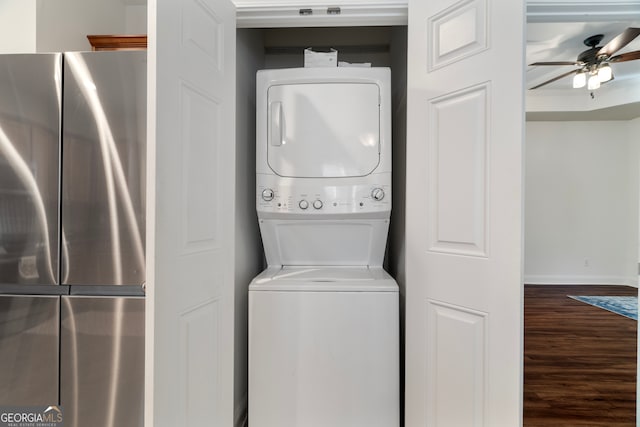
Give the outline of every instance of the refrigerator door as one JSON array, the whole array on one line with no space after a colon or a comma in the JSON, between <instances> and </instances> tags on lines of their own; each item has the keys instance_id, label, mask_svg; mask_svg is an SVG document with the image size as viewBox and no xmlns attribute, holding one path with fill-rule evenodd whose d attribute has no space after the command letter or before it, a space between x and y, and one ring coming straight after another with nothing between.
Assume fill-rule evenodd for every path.
<instances>
[{"instance_id":1,"label":"refrigerator door","mask_svg":"<svg viewBox=\"0 0 640 427\"><path fill-rule=\"evenodd\" d=\"M37 285L56 285L58 280L59 214L59 132L60 128L61 54L0 55L0 284Z\"/></svg>"},{"instance_id":2,"label":"refrigerator door","mask_svg":"<svg viewBox=\"0 0 640 427\"><path fill-rule=\"evenodd\" d=\"M145 217L146 95L146 51L140 51L64 53L64 81L62 183L62 220L63 240L62 283L66 285L141 285L145 279L144 263Z\"/></svg>"},{"instance_id":3,"label":"refrigerator door","mask_svg":"<svg viewBox=\"0 0 640 427\"><path fill-rule=\"evenodd\" d=\"M65 427L142 427L144 403L144 310L145 302L143 298L77 297L62 297L60 403L65 409Z\"/></svg>"},{"instance_id":4,"label":"refrigerator door","mask_svg":"<svg viewBox=\"0 0 640 427\"><path fill-rule=\"evenodd\" d=\"M23 406L58 405L59 353L59 297L55 296L32 297L28 296L0 296L0 367L0 404L4 406Z\"/></svg>"}]
</instances>

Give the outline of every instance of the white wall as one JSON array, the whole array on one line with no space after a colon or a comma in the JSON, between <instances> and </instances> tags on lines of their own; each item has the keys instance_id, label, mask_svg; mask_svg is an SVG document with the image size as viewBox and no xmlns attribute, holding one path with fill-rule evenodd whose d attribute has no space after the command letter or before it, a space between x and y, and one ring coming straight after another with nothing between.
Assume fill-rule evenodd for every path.
<instances>
[{"instance_id":1,"label":"white wall","mask_svg":"<svg viewBox=\"0 0 640 427\"><path fill-rule=\"evenodd\" d=\"M125 30L126 34L130 34L134 35L141 34L147 34L147 5L129 5L125 7Z\"/></svg>"},{"instance_id":2,"label":"white wall","mask_svg":"<svg viewBox=\"0 0 640 427\"><path fill-rule=\"evenodd\" d=\"M637 285L638 233L638 140L632 136L630 121L610 121L606 122L527 122L526 137L525 210L525 283L584 283Z\"/></svg>"},{"instance_id":3,"label":"white wall","mask_svg":"<svg viewBox=\"0 0 640 427\"><path fill-rule=\"evenodd\" d=\"M87 35L106 34L125 34L125 5L119 0L37 0L37 23L36 48L38 52L65 51L86 51L92 49L86 37Z\"/></svg>"},{"instance_id":4,"label":"white wall","mask_svg":"<svg viewBox=\"0 0 640 427\"><path fill-rule=\"evenodd\" d=\"M23 53L69 51L83 51L92 50L86 36L93 34L147 34L147 5L125 5L120 0L0 0L0 53Z\"/></svg>"},{"instance_id":5,"label":"white wall","mask_svg":"<svg viewBox=\"0 0 640 427\"><path fill-rule=\"evenodd\" d=\"M0 53L31 53L36 51L36 0L0 0Z\"/></svg>"}]
</instances>

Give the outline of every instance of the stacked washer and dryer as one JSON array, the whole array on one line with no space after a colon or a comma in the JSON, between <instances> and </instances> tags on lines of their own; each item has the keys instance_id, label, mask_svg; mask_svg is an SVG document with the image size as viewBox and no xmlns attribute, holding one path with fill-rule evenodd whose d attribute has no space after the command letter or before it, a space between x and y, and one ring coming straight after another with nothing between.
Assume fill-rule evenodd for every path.
<instances>
[{"instance_id":1,"label":"stacked washer and dryer","mask_svg":"<svg viewBox=\"0 0 640 427\"><path fill-rule=\"evenodd\" d=\"M348 68L336 67L264 70L257 73L257 143L256 148L257 212L268 267L249 285L249 426L254 427L394 427L399 425L399 326L398 285L382 268L391 211L391 129L390 70L386 68Z\"/></svg>"}]
</instances>

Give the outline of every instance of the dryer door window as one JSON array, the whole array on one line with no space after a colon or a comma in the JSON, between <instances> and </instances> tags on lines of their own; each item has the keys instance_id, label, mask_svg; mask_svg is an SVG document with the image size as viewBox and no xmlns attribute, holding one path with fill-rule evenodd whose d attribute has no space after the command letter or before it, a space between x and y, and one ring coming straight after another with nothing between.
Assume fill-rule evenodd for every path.
<instances>
[{"instance_id":1,"label":"dryer door window","mask_svg":"<svg viewBox=\"0 0 640 427\"><path fill-rule=\"evenodd\" d=\"M376 84L366 83L313 83L270 86L268 93L268 126L267 149L269 166L278 175L288 177L343 177L364 176L373 172L379 164L380 149L379 88Z\"/></svg>"}]
</instances>

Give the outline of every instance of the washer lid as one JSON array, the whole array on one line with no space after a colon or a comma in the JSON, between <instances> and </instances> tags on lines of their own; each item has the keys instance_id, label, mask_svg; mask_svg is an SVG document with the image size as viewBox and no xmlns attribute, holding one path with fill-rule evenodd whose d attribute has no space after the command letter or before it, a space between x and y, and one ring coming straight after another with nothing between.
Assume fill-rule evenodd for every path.
<instances>
[{"instance_id":1,"label":"washer lid","mask_svg":"<svg viewBox=\"0 0 640 427\"><path fill-rule=\"evenodd\" d=\"M284 266L280 268L269 268L253 280L249 287L250 291L301 291L324 292L398 292L398 286L388 273L381 268L370 268L366 266L343 267L289 266Z\"/></svg>"},{"instance_id":2,"label":"washer lid","mask_svg":"<svg viewBox=\"0 0 640 427\"><path fill-rule=\"evenodd\" d=\"M320 282L333 282L338 280L343 281L366 280L374 280L375 277L372 271L367 267L358 266L356 267L347 266L343 267L319 267L283 266L281 270L277 271L272 277L273 280L306 280Z\"/></svg>"},{"instance_id":3,"label":"washer lid","mask_svg":"<svg viewBox=\"0 0 640 427\"><path fill-rule=\"evenodd\" d=\"M268 123L267 154L269 167L278 175L286 177L343 177L364 176L374 172L380 161L380 88L374 83L332 82L286 84L269 86L267 119Z\"/></svg>"}]
</instances>

